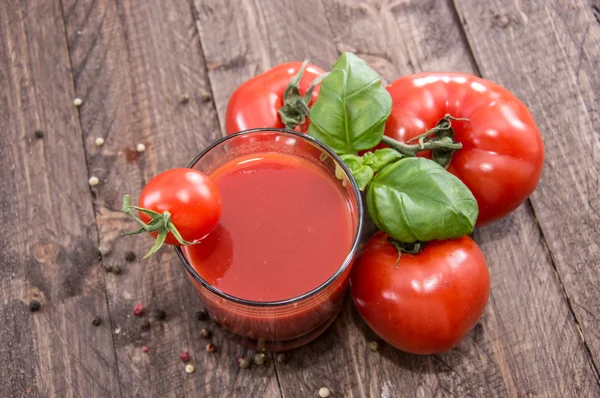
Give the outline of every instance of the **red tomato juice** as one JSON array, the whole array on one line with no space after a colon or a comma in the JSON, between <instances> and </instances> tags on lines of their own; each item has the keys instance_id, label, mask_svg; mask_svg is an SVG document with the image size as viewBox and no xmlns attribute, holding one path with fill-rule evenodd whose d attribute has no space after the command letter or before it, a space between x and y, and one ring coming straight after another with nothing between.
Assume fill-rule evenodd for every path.
<instances>
[{"instance_id":1,"label":"red tomato juice","mask_svg":"<svg viewBox=\"0 0 600 398\"><path fill-rule=\"evenodd\" d=\"M209 174L222 193L223 209L220 223L212 233L198 244L183 248L190 264L206 282L223 292L240 299L261 302L279 301L296 297L315 289L336 273L349 253L353 243L356 221L346 191L326 169L300 156L273 152L265 152L234 158ZM344 273L338 280L319 293L304 302L273 308L256 307L249 309L218 296L198 285L198 289L211 315L234 332L254 338L277 340L293 338L319 326L341 300L349 271Z\"/></svg>"}]
</instances>

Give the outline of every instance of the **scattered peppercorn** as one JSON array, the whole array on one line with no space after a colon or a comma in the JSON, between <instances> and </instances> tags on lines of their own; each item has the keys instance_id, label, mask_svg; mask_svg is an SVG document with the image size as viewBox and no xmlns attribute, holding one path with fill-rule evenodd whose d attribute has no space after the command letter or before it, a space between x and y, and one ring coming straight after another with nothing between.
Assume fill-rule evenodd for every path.
<instances>
[{"instance_id":1,"label":"scattered peppercorn","mask_svg":"<svg viewBox=\"0 0 600 398\"><path fill-rule=\"evenodd\" d=\"M206 351L208 352L212 352L216 351L216 347L215 345L211 343L206 346Z\"/></svg>"},{"instance_id":2,"label":"scattered peppercorn","mask_svg":"<svg viewBox=\"0 0 600 398\"><path fill-rule=\"evenodd\" d=\"M329 397L330 393L329 389L325 387L321 387L323 388L320 388L318 393L319 395L319 397L324 398Z\"/></svg>"},{"instance_id":3,"label":"scattered peppercorn","mask_svg":"<svg viewBox=\"0 0 600 398\"><path fill-rule=\"evenodd\" d=\"M267 356L263 353L257 353L259 354L255 354L253 360L254 358L254 363L256 363L258 365L263 365L265 361L266 357Z\"/></svg>"},{"instance_id":4,"label":"scattered peppercorn","mask_svg":"<svg viewBox=\"0 0 600 398\"><path fill-rule=\"evenodd\" d=\"M134 315L139 317L140 316L144 315L144 306L141 304L135 304L133 308L133 311Z\"/></svg>"},{"instance_id":5,"label":"scattered peppercorn","mask_svg":"<svg viewBox=\"0 0 600 398\"><path fill-rule=\"evenodd\" d=\"M39 301L35 300L31 300L28 305L31 312L35 312L39 310L41 306L41 304Z\"/></svg>"},{"instance_id":6,"label":"scattered peppercorn","mask_svg":"<svg viewBox=\"0 0 600 398\"><path fill-rule=\"evenodd\" d=\"M157 310L155 313L155 318L160 321L165 320L166 318L166 312L162 310Z\"/></svg>"},{"instance_id":7,"label":"scattered peppercorn","mask_svg":"<svg viewBox=\"0 0 600 398\"><path fill-rule=\"evenodd\" d=\"M99 181L98 177L94 176L91 176L88 182L90 186L94 186L98 185L100 181Z\"/></svg>"},{"instance_id":8,"label":"scattered peppercorn","mask_svg":"<svg viewBox=\"0 0 600 398\"><path fill-rule=\"evenodd\" d=\"M379 343L376 341L371 341L369 344L369 346L370 350L374 352L378 351L379 347Z\"/></svg>"},{"instance_id":9,"label":"scattered peppercorn","mask_svg":"<svg viewBox=\"0 0 600 398\"><path fill-rule=\"evenodd\" d=\"M200 310L202 311L197 311L195 314L197 320L202 321L206 320L208 317L208 315L206 311L204 310Z\"/></svg>"},{"instance_id":10,"label":"scattered peppercorn","mask_svg":"<svg viewBox=\"0 0 600 398\"><path fill-rule=\"evenodd\" d=\"M101 146L103 145L105 141L104 142L104 138L100 137L97 137L95 140L95 145L97 146Z\"/></svg>"},{"instance_id":11,"label":"scattered peppercorn","mask_svg":"<svg viewBox=\"0 0 600 398\"><path fill-rule=\"evenodd\" d=\"M250 360L247 358L242 357L238 359L238 363L240 368L244 369L249 368L250 364Z\"/></svg>"},{"instance_id":12,"label":"scattered peppercorn","mask_svg":"<svg viewBox=\"0 0 600 398\"><path fill-rule=\"evenodd\" d=\"M44 134L44 132L40 129L38 129L34 131L34 134L35 138L39 139L43 138Z\"/></svg>"},{"instance_id":13,"label":"scattered peppercorn","mask_svg":"<svg viewBox=\"0 0 600 398\"><path fill-rule=\"evenodd\" d=\"M141 330L145 331L149 330L151 325L149 320L145 319L142 323L141 326Z\"/></svg>"},{"instance_id":14,"label":"scattered peppercorn","mask_svg":"<svg viewBox=\"0 0 600 398\"><path fill-rule=\"evenodd\" d=\"M111 273L115 270L114 269L112 265L105 265L104 268L106 272Z\"/></svg>"},{"instance_id":15,"label":"scattered peppercorn","mask_svg":"<svg viewBox=\"0 0 600 398\"><path fill-rule=\"evenodd\" d=\"M210 102L212 98L210 94L211 93L205 92L202 97L205 103L206 102Z\"/></svg>"},{"instance_id":16,"label":"scattered peppercorn","mask_svg":"<svg viewBox=\"0 0 600 398\"><path fill-rule=\"evenodd\" d=\"M102 321L101 317L97 316L95 317L94 318L92 322L93 326L97 326L96 327L100 325Z\"/></svg>"},{"instance_id":17,"label":"scattered peppercorn","mask_svg":"<svg viewBox=\"0 0 600 398\"><path fill-rule=\"evenodd\" d=\"M201 329L200 333L202 337L206 338L210 337L210 331L204 328L202 329Z\"/></svg>"},{"instance_id":18,"label":"scattered peppercorn","mask_svg":"<svg viewBox=\"0 0 600 398\"><path fill-rule=\"evenodd\" d=\"M194 366L191 364L187 364L185 367L185 372L189 374L193 373L195 370Z\"/></svg>"},{"instance_id":19,"label":"scattered peppercorn","mask_svg":"<svg viewBox=\"0 0 600 398\"><path fill-rule=\"evenodd\" d=\"M180 358L183 362L187 362L190 361L190 357L189 352L185 351L180 354Z\"/></svg>"},{"instance_id":20,"label":"scattered peppercorn","mask_svg":"<svg viewBox=\"0 0 600 398\"><path fill-rule=\"evenodd\" d=\"M136 257L135 253L132 251L127 251L125 254L125 259L127 262L131 262L135 261Z\"/></svg>"},{"instance_id":21,"label":"scattered peppercorn","mask_svg":"<svg viewBox=\"0 0 600 398\"><path fill-rule=\"evenodd\" d=\"M180 103L185 104L189 102L190 98L189 94L183 94L180 99Z\"/></svg>"},{"instance_id":22,"label":"scattered peppercorn","mask_svg":"<svg viewBox=\"0 0 600 398\"><path fill-rule=\"evenodd\" d=\"M142 346L141 348L142 352L147 353L149 350L150 349L146 346Z\"/></svg>"},{"instance_id":23,"label":"scattered peppercorn","mask_svg":"<svg viewBox=\"0 0 600 398\"><path fill-rule=\"evenodd\" d=\"M78 107L82 105L83 102L81 98L75 98L73 102L74 106Z\"/></svg>"},{"instance_id":24,"label":"scattered peppercorn","mask_svg":"<svg viewBox=\"0 0 600 398\"><path fill-rule=\"evenodd\" d=\"M98 249L99 252L102 257L104 257L110 254L111 249L105 246L100 246Z\"/></svg>"},{"instance_id":25,"label":"scattered peppercorn","mask_svg":"<svg viewBox=\"0 0 600 398\"><path fill-rule=\"evenodd\" d=\"M146 150L146 146L142 143L138 143L140 144L137 144L136 148L137 152L141 153L145 151Z\"/></svg>"},{"instance_id":26,"label":"scattered peppercorn","mask_svg":"<svg viewBox=\"0 0 600 398\"><path fill-rule=\"evenodd\" d=\"M115 265L113 268L112 272L116 275L119 275L120 274L122 270L120 266L119 265Z\"/></svg>"}]
</instances>

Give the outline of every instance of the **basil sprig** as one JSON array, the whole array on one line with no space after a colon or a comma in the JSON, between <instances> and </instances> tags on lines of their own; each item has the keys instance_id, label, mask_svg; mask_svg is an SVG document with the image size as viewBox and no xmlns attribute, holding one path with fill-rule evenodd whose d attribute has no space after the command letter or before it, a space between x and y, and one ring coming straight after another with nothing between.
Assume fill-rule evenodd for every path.
<instances>
[{"instance_id":1,"label":"basil sprig","mask_svg":"<svg viewBox=\"0 0 600 398\"><path fill-rule=\"evenodd\" d=\"M327 145L338 153L351 170L360 189L366 189L366 202L368 211L375 225L400 244L457 238L472 232L478 215L478 205L473 195L463 182L446 170L454 152L462 147L454 141L454 136L451 126L452 117L447 115L432 129L415 138L419 144L401 143L383 135L386 121L391 112L391 97L381 85L381 78L362 60L353 54L344 52L334 64L331 72L321 83L319 98L311 108L309 134ZM431 150L434 156L434 160L415 157L418 151ZM359 155L357 152L373 148L381 142L390 147Z\"/></svg>"},{"instance_id":2,"label":"basil sprig","mask_svg":"<svg viewBox=\"0 0 600 398\"><path fill-rule=\"evenodd\" d=\"M366 199L368 211L376 226L398 241L409 243L419 241L440 240L460 237L473 231L478 213L477 201L466 185L435 162L427 159L414 157L402 159L385 167L377 173L368 185Z\"/></svg>"},{"instance_id":3,"label":"basil sprig","mask_svg":"<svg viewBox=\"0 0 600 398\"><path fill-rule=\"evenodd\" d=\"M381 77L362 60L352 53L343 53L334 64L328 76L324 78L321 84L318 98L310 111L310 121L309 134L327 145L339 154L353 154L359 151L372 148L381 141L384 132L385 122L391 113L391 98L389 94L381 84Z\"/></svg>"}]
</instances>

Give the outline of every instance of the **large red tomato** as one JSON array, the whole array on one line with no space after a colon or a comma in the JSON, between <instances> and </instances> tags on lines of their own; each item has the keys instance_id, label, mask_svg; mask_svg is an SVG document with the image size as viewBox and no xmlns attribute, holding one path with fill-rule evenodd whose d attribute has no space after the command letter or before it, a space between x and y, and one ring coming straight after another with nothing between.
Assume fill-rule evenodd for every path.
<instances>
[{"instance_id":1,"label":"large red tomato","mask_svg":"<svg viewBox=\"0 0 600 398\"><path fill-rule=\"evenodd\" d=\"M386 124L385 134L397 140L404 142L434 127L441 118L448 114L456 118L467 118L469 121L452 121L456 141L462 143L463 147L455 153L448 169L468 186L477 200L479 207L478 227L506 216L523 202L534 190L540 179L544 161L544 149L542 139L535 122L527 107L510 92L497 84L471 75L458 73L421 73L400 78L387 87L393 102L391 114Z\"/></svg>"},{"instance_id":2,"label":"large red tomato","mask_svg":"<svg viewBox=\"0 0 600 398\"><path fill-rule=\"evenodd\" d=\"M403 253L398 263L398 252L395 246L388 241L386 233L378 232L368 241L354 264L351 276L351 291L355 304L365 321L377 335L400 350L416 354L431 354L449 350L457 345L472 329L482 315L488 299L490 287L489 274L483 254L473 240L466 236L459 239L427 242L422 252L415 255Z\"/></svg>"},{"instance_id":3,"label":"large red tomato","mask_svg":"<svg viewBox=\"0 0 600 398\"><path fill-rule=\"evenodd\" d=\"M262 74L250 79L237 88L230 98L226 113L226 134L232 134L246 129L267 127L274 128L281 128L285 127L277 111L283 106L283 98L286 88L295 75L299 72L302 62L293 62L279 65ZM312 64L308 64L299 85L299 94L304 96L315 79L324 74L323 70ZM313 91L312 99L308 105L312 104L318 96L318 86ZM297 127L298 131L306 132L309 124L305 123Z\"/></svg>"}]
</instances>

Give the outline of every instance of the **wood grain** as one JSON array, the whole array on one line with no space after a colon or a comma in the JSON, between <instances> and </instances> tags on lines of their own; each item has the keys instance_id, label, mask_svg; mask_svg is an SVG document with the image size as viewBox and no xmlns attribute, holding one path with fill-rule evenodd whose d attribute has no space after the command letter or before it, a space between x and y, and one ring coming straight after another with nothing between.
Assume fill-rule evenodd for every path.
<instances>
[{"instance_id":1,"label":"wood grain","mask_svg":"<svg viewBox=\"0 0 600 398\"><path fill-rule=\"evenodd\" d=\"M301 61L308 57L314 64L328 69L337 56L335 49L331 41L331 34L320 0L295 1L291 0L274 1L246 0L223 1L217 0L193 0L197 14L197 22L220 123L224 132L225 112L229 96L243 82L283 62Z\"/></svg>"},{"instance_id":2,"label":"wood grain","mask_svg":"<svg viewBox=\"0 0 600 398\"><path fill-rule=\"evenodd\" d=\"M93 191L101 245L111 251L103 260L104 266L122 267L120 275L107 273L107 288L123 395L137 397L224 396L278 396L279 392L272 362L249 373L240 372L236 360L245 350L226 340L214 326L194 319L194 313L201 308L201 304L172 248L166 248L148 260L139 260L152 245L151 239L138 236L119 238L119 233L135 229L135 225L120 213L122 195L129 192L136 201L143 184L158 173L171 167L185 167L196 154L220 135L213 104L204 101L203 95L210 90L190 2L65 0L63 4L76 91L85 100L79 114L85 137L87 162L91 171L102 181ZM187 375L179 354L189 350L196 372ZM137 302L146 305L146 315L142 318L133 317L132 308ZM160 308L168 314L165 321L157 321L152 313ZM129 249L137 255L137 260L128 264L123 258ZM207 340L200 336L201 327L212 329L213 337ZM216 353L207 353L204 346L211 341L218 347ZM93 144L96 137L103 137L106 143L99 148ZM138 143L144 143L147 151L140 153L134 149ZM150 330L142 330L143 320L150 320ZM150 349L146 354L141 351L143 344ZM189 102L181 101L184 95L189 95Z\"/></svg>"},{"instance_id":3,"label":"wood grain","mask_svg":"<svg viewBox=\"0 0 600 398\"><path fill-rule=\"evenodd\" d=\"M114 349L109 324L92 327L92 320L96 315L108 320L104 280L100 270L97 237L80 130L77 119L77 111L73 104L74 94L59 1L17 2L0 2L0 186L0 222L6 226L0 244L0 376L0 397L107 397L120 395ZM34 299L41 303L40 311L33 313L28 310L28 302ZM35 130L43 131L43 137L36 139Z\"/></svg>"},{"instance_id":4,"label":"wood grain","mask_svg":"<svg viewBox=\"0 0 600 398\"><path fill-rule=\"evenodd\" d=\"M278 368L285 396L304 396L324 385L337 394L345 396L534 396L582 396L598 394L598 384L585 347L580 340L575 321L563 296L560 280L555 275L551 260L530 207L522 206L508 219L476 232L475 237L486 255L492 278L492 295L484 317L469 337L456 349L444 354L425 357L411 356L385 346L378 355L368 351L368 342L375 338L349 304L342 316L328 333L311 346L295 352L287 364ZM386 79L391 80L400 75L420 70L420 64L426 70L477 72L469 60L469 49L462 36L451 4L445 1L401 1L391 5L387 2L338 2L324 2L339 48L350 49L364 55ZM451 47L449 52L435 51Z\"/></svg>"},{"instance_id":5,"label":"wood grain","mask_svg":"<svg viewBox=\"0 0 600 398\"><path fill-rule=\"evenodd\" d=\"M475 1L456 0L456 5L466 24L466 31L483 75L507 87L528 104L542 132L546 148L546 164L540 185L532 197L533 206L558 273L596 365L600 364L600 248L597 241L600 230L600 99L600 25L598 15L598 2L578 1L541 1L515 2L494 0L485 4Z\"/></svg>"}]
</instances>

